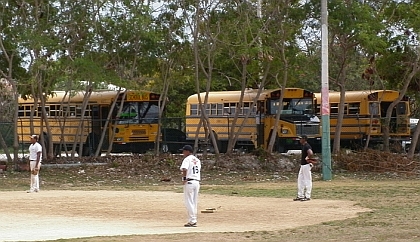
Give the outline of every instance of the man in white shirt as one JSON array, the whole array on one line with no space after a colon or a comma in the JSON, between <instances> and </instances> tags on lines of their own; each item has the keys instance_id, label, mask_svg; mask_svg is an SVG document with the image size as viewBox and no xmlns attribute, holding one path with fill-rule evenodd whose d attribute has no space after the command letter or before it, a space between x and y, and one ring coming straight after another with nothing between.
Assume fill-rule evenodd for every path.
<instances>
[{"instance_id":1,"label":"man in white shirt","mask_svg":"<svg viewBox=\"0 0 420 242\"><path fill-rule=\"evenodd\" d=\"M183 226L187 227L197 227L197 213L198 195L200 187L201 173L201 163L199 159L192 154L194 149L189 145L185 145L183 148L184 159L180 168L182 172L182 179L184 187L184 202L187 209L188 219L188 223Z\"/></svg>"},{"instance_id":2,"label":"man in white shirt","mask_svg":"<svg viewBox=\"0 0 420 242\"><path fill-rule=\"evenodd\" d=\"M42 154L42 146L37 142L38 140L38 136L36 135L32 135L30 136L31 140L31 144L29 147L29 158L30 162L31 180L30 191L29 189L28 193L39 192L39 171L41 166Z\"/></svg>"}]
</instances>

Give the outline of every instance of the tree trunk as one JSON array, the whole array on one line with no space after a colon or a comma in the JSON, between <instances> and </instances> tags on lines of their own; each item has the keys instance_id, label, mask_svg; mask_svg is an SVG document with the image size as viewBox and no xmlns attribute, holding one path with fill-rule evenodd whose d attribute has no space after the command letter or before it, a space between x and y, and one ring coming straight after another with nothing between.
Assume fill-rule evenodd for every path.
<instances>
[{"instance_id":1,"label":"tree trunk","mask_svg":"<svg viewBox=\"0 0 420 242\"><path fill-rule=\"evenodd\" d=\"M100 155L102 148L103 143L106 136L106 133L108 129L109 125L110 122L112 118L112 114L118 100L118 98L121 92L121 86L118 90L114 100L112 104L111 105L109 112L107 116L107 119L103 127L100 139L95 151L94 157L98 157ZM122 106L121 105L120 110L122 110ZM113 136L112 139L113 141ZM125 92L127 92L126 90ZM125 99L125 96L124 97Z\"/></svg>"},{"instance_id":2,"label":"tree trunk","mask_svg":"<svg viewBox=\"0 0 420 242\"><path fill-rule=\"evenodd\" d=\"M412 138L409 150L406 158L413 159L414 155L417 145L420 133L420 126L418 123L416 127L416 128L412 136Z\"/></svg>"},{"instance_id":3,"label":"tree trunk","mask_svg":"<svg viewBox=\"0 0 420 242\"><path fill-rule=\"evenodd\" d=\"M419 63L420 59L420 55L417 55L416 59L410 72L405 80L402 88L400 91L399 97L390 104L387 110L386 114L386 118L385 120L383 136L384 144L383 150L389 152L390 148L389 147L389 139L390 135L389 130L390 121L394 107L401 101L406 93L410 83L416 74L417 75L420 69Z\"/></svg>"},{"instance_id":4,"label":"tree trunk","mask_svg":"<svg viewBox=\"0 0 420 242\"><path fill-rule=\"evenodd\" d=\"M84 110L85 111L88 101L92 92L92 88L90 84L86 88L86 93L85 93L82 105L82 111L78 126L76 131L74 140L72 148L72 158L74 158L74 156L76 149L78 141L78 138L80 138L79 145L79 149L78 153L80 157L82 155L83 143L84 141L82 140L83 134ZM75 117L77 116L75 112Z\"/></svg>"},{"instance_id":5,"label":"tree trunk","mask_svg":"<svg viewBox=\"0 0 420 242\"><path fill-rule=\"evenodd\" d=\"M231 126L231 131L228 131L228 145L227 149L226 154L231 154L235 146L238 137L240 132L235 130L236 128L238 118L240 110L243 108L243 102L244 94L246 86L247 74L247 62L249 61L247 57L243 56L242 59L242 65L241 92L239 100L239 106L236 106L236 108L233 120L230 126ZM243 127L247 119L243 119L242 123L240 125L239 129L240 131ZM250 111L252 110L252 106L249 110Z\"/></svg>"},{"instance_id":6,"label":"tree trunk","mask_svg":"<svg viewBox=\"0 0 420 242\"><path fill-rule=\"evenodd\" d=\"M64 113L60 111L60 113L55 117L58 119L58 123L60 128L61 133L60 134L60 138L59 151L61 151L61 147L63 146L66 154L66 157L68 157L67 144L65 141L64 133L64 129L66 125L66 120L65 115ZM60 109L63 110L64 110L64 102L68 94L68 91L66 91L61 101L60 102ZM68 101L70 99L69 97Z\"/></svg>"},{"instance_id":7,"label":"tree trunk","mask_svg":"<svg viewBox=\"0 0 420 242\"><path fill-rule=\"evenodd\" d=\"M113 147L113 143L115 135L116 130L116 126L113 122L112 129L109 140L109 144L108 148L106 152L106 156L109 156L111 152ZM125 91L121 100L121 103L118 111L116 117L120 117L119 116L121 113L124 105L124 101L126 97L127 93L127 91ZM107 128L106 126L105 128Z\"/></svg>"},{"instance_id":8,"label":"tree trunk","mask_svg":"<svg viewBox=\"0 0 420 242\"><path fill-rule=\"evenodd\" d=\"M338 107L338 111L337 124L335 130L334 139L333 150L333 154L338 154L340 150L340 146L341 134L343 120L344 116L345 98L345 89L344 85L340 85L340 102Z\"/></svg>"},{"instance_id":9,"label":"tree trunk","mask_svg":"<svg viewBox=\"0 0 420 242\"><path fill-rule=\"evenodd\" d=\"M196 0L196 14L194 18L194 28L192 29L193 35L194 64L195 74L195 80L200 109L202 117L204 120L203 124L207 128L212 142L215 149L215 154L218 155L219 153L219 149L210 123L204 105L207 105L208 93L210 90L212 78L211 74L213 69L213 63L210 57L211 56L207 56L208 65L207 67L208 71L204 68L204 64L200 61L200 57L198 47L199 40L198 39L199 27L201 19L200 20L202 10L200 7L200 0ZM200 85L199 70L200 66L207 78L206 93L205 98L203 104L200 94ZM214 42L211 48L215 48Z\"/></svg>"},{"instance_id":10,"label":"tree trunk","mask_svg":"<svg viewBox=\"0 0 420 242\"><path fill-rule=\"evenodd\" d=\"M167 66L160 68L162 69L163 77L163 89L160 96L158 106L159 104L158 125L158 132L156 138L156 147L155 152L158 156L160 153L160 139L159 139L162 132L162 119L166 104L170 82L170 73L173 66L173 60L170 60L166 62Z\"/></svg>"},{"instance_id":11,"label":"tree trunk","mask_svg":"<svg viewBox=\"0 0 420 242\"><path fill-rule=\"evenodd\" d=\"M49 117L46 112L45 105L46 107L45 99L45 95L44 97L43 92L41 84L41 80L38 80L37 85L38 83L38 93L40 98L41 104L42 120L45 121L47 136L50 140L45 140L46 138L43 134L43 130L41 130L41 133L45 146L48 146L48 148L43 150L47 150L47 159L50 160L53 158L53 145L51 129L49 122Z\"/></svg>"}]
</instances>

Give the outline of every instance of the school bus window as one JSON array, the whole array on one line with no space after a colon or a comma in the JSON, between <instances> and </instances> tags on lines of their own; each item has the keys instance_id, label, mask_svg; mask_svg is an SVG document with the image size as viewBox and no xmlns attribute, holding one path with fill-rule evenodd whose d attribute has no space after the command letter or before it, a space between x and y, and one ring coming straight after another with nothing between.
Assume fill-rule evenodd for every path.
<instances>
[{"instance_id":1,"label":"school bus window","mask_svg":"<svg viewBox=\"0 0 420 242\"><path fill-rule=\"evenodd\" d=\"M75 116L76 112L76 106L70 106L70 116Z\"/></svg>"},{"instance_id":2,"label":"school bus window","mask_svg":"<svg viewBox=\"0 0 420 242\"><path fill-rule=\"evenodd\" d=\"M19 106L18 109L18 116L25 116L24 106Z\"/></svg>"},{"instance_id":3,"label":"school bus window","mask_svg":"<svg viewBox=\"0 0 420 242\"><path fill-rule=\"evenodd\" d=\"M91 115L91 110L89 105L85 111L84 116L85 117L90 117Z\"/></svg>"},{"instance_id":4,"label":"school bus window","mask_svg":"<svg viewBox=\"0 0 420 242\"><path fill-rule=\"evenodd\" d=\"M397 115L402 115L406 114L406 104L405 102L401 102L397 104Z\"/></svg>"},{"instance_id":5,"label":"school bus window","mask_svg":"<svg viewBox=\"0 0 420 242\"><path fill-rule=\"evenodd\" d=\"M91 113L92 107L91 105L88 105L85 111L85 116L87 117L91 117Z\"/></svg>"},{"instance_id":6,"label":"school bus window","mask_svg":"<svg viewBox=\"0 0 420 242\"><path fill-rule=\"evenodd\" d=\"M269 107L269 114L273 115L277 113L279 104L279 101L277 100L270 100ZM288 110L285 110L285 105L286 105L289 103L285 104L287 102L283 102L283 110L280 112L283 114L287 114L288 112ZM291 111L290 112L291 114Z\"/></svg>"},{"instance_id":7,"label":"school bus window","mask_svg":"<svg viewBox=\"0 0 420 242\"><path fill-rule=\"evenodd\" d=\"M211 108L210 104L206 104L206 106L205 107L207 108L205 108L207 116L208 115L210 114L210 108Z\"/></svg>"},{"instance_id":8,"label":"school bus window","mask_svg":"<svg viewBox=\"0 0 420 242\"><path fill-rule=\"evenodd\" d=\"M224 103L224 110L223 114L226 115L234 115L236 111L236 107L237 103Z\"/></svg>"},{"instance_id":9,"label":"school bus window","mask_svg":"<svg viewBox=\"0 0 420 242\"><path fill-rule=\"evenodd\" d=\"M27 106L24 108L28 111L26 111L27 116L31 116L31 112L33 111L33 116L36 116L37 114L37 112L33 106Z\"/></svg>"},{"instance_id":10,"label":"school bus window","mask_svg":"<svg viewBox=\"0 0 420 242\"><path fill-rule=\"evenodd\" d=\"M77 117L81 117L81 112L82 114L81 110L82 112L82 107L81 106L77 106L76 109L76 115Z\"/></svg>"},{"instance_id":11,"label":"school bus window","mask_svg":"<svg viewBox=\"0 0 420 242\"><path fill-rule=\"evenodd\" d=\"M217 105L215 104L210 104L211 106L211 115L217 115Z\"/></svg>"},{"instance_id":12,"label":"school bus window","mask_svg":"<svg viewBox=\"0 0 420 242\"><path fill-rule=\"evenodd\" d=\"M346 102L344 105L344 115L347 115L348 113L348 105Z\"/></svg>"},{"instance_id":13,"label":"school bus window","mask_svg":"<svg viewBox=\"0 0 420 242\"><path fill-rule=\"evenodd\" d=\"M240 114L246 115L249 111L250 107L250 103L249 102L245 102L244 104L243 102L243 107L241 111L243 112Z\"/></svg>"},{"instance_id":14,"label":"school bus window","mask_svg":"<svg viewBox=\"0 0 420 242\"><path fill-rule=\"evenodd\" d=\"M191 104L190 107L190 115L198 115L198 105L196 104Z\"/></svg>"},{"instance_id":15,"label":"school bus window","mask_svg":"<svg viewBox=\"0 0 420 242\"><path fill-rule=\"evenodd\" d=\"M139 122L138 103L136 102L125 102L123 106L122 111L119 117L117 124L136 124Z\"/></svg>"},{"instance_id":16,"label":"school bus window","mask_svg":"<svg viewBox=\"0 0 420 242\"><path fill-rule=\"evenodd\" d=\"M68 108L70 107L66 106L63 106L60 111L59 116L64 116L64 117L68 116Z\"/></svg>"},{"instance_id":17,"label":"school bus window","mask_svg":"<svg viewBox=\"0 0 420 242\"><path fill-rule=\"evenodd\" d=\"M349 102L348 107L349 105L348 114L358 114L360 111L359 112L360 108L360 103L350 103Z\"/></svg>"},{"instance_id":18,"label":"school bus window","mask_svg":"<svg viewBox=\"0 0 420 242\"><path fill-rule=\"evenodd\" d=\"M139 113L140 123L148 123L146 124L158 123L159 113L159 111L158 102L143 102L139 103Z\"/></svg>"},{"instance_id":19,"label":"school bus window","mask_svg":"<svg viewBox=\"0 0 420 242\"><path fill-rule=\"evenodd\" d=\"M53 117L57 116L58 113L56 112L57 106L58 105L50 105L50 111L49 116Z\"/></svg>"},{"instance_id":20,"label":"school bus window","mask_svg":"<svg viewBox=\"0 0 420 242\"><path fill-rule=\"evenodd\" d=\"M301 99L292 99L290 100L290 105L292 108L289 107L293 112L295 115L296 113L303 114L313 114L313 99L303 98ZM283 105L288 105L289 103L287 103Z\"/></svg>"},{"instance_id":21,"label":"school bus window","mask_svg":"<svg viewBox=\"0 0 420 242\"><path fill-rule=\"evenodd\" d=\"M197 115L201 115L202 113L202 107L203 107L201 103L201 105L199 104L198 103L197 111Z\"/></svg>"},{"instance_id":22,"label":"school bus window","mask_svg":"<svg viewBox=\"0 0 420 242\"><path fill-rule=\"evenodd\" d=\"M376 102L373 102L369 103L369 111L371 115L378 115L379 113L379 104Z\"/></svg>"},{"instance_id":23,"label":"school bus window","mask_svg":"<svg viewBox=\"0 0 420 242\"><path fill-rule=\"evenodd\" d=\"M252 108L251 113L252 114L254 114L254 116L257 112L257 108L255 104Z\"/></svg>"},{"instance_id":24,"label":"school bus window","mask_svg":"<svg viewBox=\"0 0 420 242\"><path fill-rule=\"evenodd\" d=\"M336 103L332 103L330 106L330 113L333 114L338 114L338 104Z\"/></svg>"},{"instance_id":25,"label":"school bus window","mask_svg":"<svg viewBox=\"0 0 420 242\"><path fill-rule=\"evenodd\" d=\"M317 103L315 113L319 115L322 113L320 113L321 111L321 106L322 105L318 104Z\"/></svg>"},{"instance_id":26,"label":"school bus window","mask_svg":"<svg viewBox=\"0 0 420 242\"><path fill-rule=\"evenodd\" d=\"M229 103L224 103L224 109L223 114L225 115L229 115L230 113L230 108Z\"/></svg>"},{"instance_id":27,"label":"school bus window","mask_svg":"<svg viewBox=\"0 0 420 242\"><path fill-rule=\"evenodd\" d=\"M40 117L42 116L42 107L38 107L38 109L37 116ZM49 106L45 106L45 109L48 117L49 114Z\"/></svg>"},{"instance_id":28,"label":"school bus window","mask_svg":"<svg viewBox=\"0 0 420 242\"><path fill-rule=\"evenodd\" d=\"M221 116L223 115L223 104L217 104L217 114Z\"/></svg>"},{"instance_id":29,"label":"school bus window","mask_svg":"<svg viewBox=\"0 0 420 242\"><path fill-rule=\"evenodd\" d=\"M64 106L62 111L63 115L61 115L67 117L70 116L70 107L68 106Z\"/></svg>"}]
</instances>

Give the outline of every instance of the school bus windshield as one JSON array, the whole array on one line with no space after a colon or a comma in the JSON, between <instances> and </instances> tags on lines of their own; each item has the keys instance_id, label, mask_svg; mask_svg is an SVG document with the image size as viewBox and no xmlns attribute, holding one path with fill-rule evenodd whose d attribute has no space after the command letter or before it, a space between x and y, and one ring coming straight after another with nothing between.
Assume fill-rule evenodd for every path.
<instances>
[{"instance_id":1,"label":"school bus windshield","mask_svg":"<svg viewBox=\"0 0 420 242\"><path fill-rule=\"evenodd\" d=\"M117 124L147 124L158 123L158 115L159 113L158 102L125 102L121 113L117 119ZM117 107L117 111L118 109L120 107Z\"/></svg>"},{"instance_id":2,"label":"school bus windshield","mask_svg":"<svg viewBox=\"0 0 420 242\"><path fill-rule=\"evenodd\" d=\"M283 108L281 112L281 114L313 114L313 100L310 98L302 98L298 99L294 98L292 99L288 98L284 98L283 101ZM275 100L270 100L270 114L275 115L273 114L277 114L279 104L279 100Z\"/></svg>"}]
</instances>

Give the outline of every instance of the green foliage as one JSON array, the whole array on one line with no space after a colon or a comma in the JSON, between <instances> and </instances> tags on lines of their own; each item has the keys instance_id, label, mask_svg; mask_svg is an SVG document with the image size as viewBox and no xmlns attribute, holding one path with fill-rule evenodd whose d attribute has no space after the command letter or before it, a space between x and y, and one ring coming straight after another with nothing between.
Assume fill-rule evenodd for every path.
<instances>
[{"instance_id":1,"label":"green foliage","mask_svg":"<svg viewBox=\"0 0 420 242\"><path fill-rule=\"evenodd\" d=\"M12 78L18 81L20 94L32 95L31 87L40 82L45 94L55 89L72 90L82 89L87 81L95 87L111 84L131 89L149 89L162 93L165 83L169 84L167 114L171 116L183 115L186 98L196 92L194 75L197 68L201 92L211 76L211 90L240 90L243 76L247 87L257 88L262 73L267 75L266 88L276 88L286 78L288 87L302 87L315 91L320 90L320 1L282 1L268 0L262 2L261 18L257 17L257 1L219 1L206 7L206 2L194 1L160 1L154 4L134 1L92 1L88 0L72 1L23 2L6 0L0 8L0 32L4 48L0 49L0 68L3 73L12 73ZM416 1L346 1L334 0L328 2L329 12L331 89L338 89L337 83L345 74L346 90L359 89L382 88L381 81L387 86L394 89L400 85L417 54L414 48L418 39L420 4ZM200 7L197 44L201 66L195 66L192 40L196 7ZM368 68L375 68L375 83L361 79L361 75ZM420 86L417 75L410 86L410 90L418 90ZM369 61L370 57L375 57L374 64ZM287 77L282 76L287 70Z\"/></svg>"}]
</instances>

